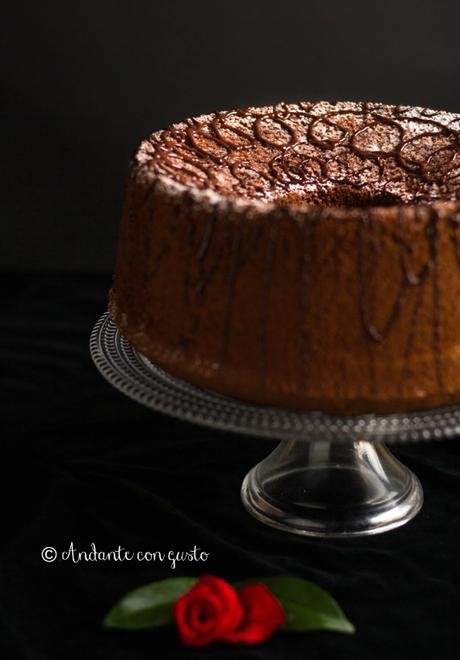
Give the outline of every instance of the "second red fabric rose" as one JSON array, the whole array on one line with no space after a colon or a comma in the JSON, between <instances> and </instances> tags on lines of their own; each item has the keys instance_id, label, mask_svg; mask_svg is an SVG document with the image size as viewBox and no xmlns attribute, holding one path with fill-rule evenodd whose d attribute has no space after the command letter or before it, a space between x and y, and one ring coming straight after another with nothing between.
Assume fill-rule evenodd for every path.
<instances>
[{"instance_id":1,"label":"second red fabric rose","mask_svg":"<svg viewBox=\"0 0 460 660\"><path fill-rule=\"evenodd\" d=\"M227 637L228 641L239 643L253 644L262 642L269 638L275 631L283 626L285 622L285 614L280 604L268 589L261 583L249 584L238 593L244 609L244 617L239 627Z\"/></svg>"}]
</instances>

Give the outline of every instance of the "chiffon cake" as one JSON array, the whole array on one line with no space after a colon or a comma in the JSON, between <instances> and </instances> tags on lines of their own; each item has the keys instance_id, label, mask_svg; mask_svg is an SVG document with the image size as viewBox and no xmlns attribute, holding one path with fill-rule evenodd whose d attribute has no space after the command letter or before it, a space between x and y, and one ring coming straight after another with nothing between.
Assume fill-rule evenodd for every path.
<instances>
[{"instance_id":1,"label":"chiffon cake","mask_svg":"<svg viewBox=\"0 0 460 660\"><path fill-rule=\"evenodd\" d=\"M213 392L258 404L344 415L402 412L448 405L460 402L460 115L417 107L351 102L304 102L213 113L189 119L156 132L141 143L130 162L109 311L121 334L142 354L174 376Z\"/></svg>"}]
</instances>

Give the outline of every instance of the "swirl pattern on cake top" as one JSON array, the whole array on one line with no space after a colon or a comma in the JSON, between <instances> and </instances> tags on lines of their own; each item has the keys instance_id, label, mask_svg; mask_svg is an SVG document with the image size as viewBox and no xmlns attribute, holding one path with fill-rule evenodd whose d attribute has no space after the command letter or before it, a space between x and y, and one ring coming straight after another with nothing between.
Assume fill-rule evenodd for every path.
<instances>
[{"instance_id":1,"label":"swirl pattern on cake top","mask_svg":"<svg viewBox=\"0 0 460 660\"><path fill-rule=\"evenodd\" d=\"M138 166L155 176L165 176L190 187L212 190L222 195L278 203L358 206L372 204L386 206L396 204L422 203L437 200L457 200L460 196L460 115L416 107L394 106L375 103L340 102L336 104L304 102L221 112L190 119L153 134L149 139L143 142L137 154Z\"/></svg>"}]
</instances>

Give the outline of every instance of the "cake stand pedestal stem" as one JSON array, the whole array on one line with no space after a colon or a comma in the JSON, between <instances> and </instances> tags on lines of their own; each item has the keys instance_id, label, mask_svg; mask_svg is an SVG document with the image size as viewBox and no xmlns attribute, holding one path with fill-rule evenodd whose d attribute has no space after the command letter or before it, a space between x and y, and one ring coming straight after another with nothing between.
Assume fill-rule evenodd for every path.
<instances>
[{"instance_id":1,"label":"cake stand pedestal stem","mask_svg":"<svg viewBox=\"0 0 460 660\"><path fill-rule=\"evenodd\" d=\"M349 443L342 442L316 441L309 442L289 440L281 442L272 453L248 473L242 485L242 500L247 510L259 520L279 529L306 536L339 537L371 535L392 529L404 524L417 514L423 504L423 492L417 477L396 459L383 443L359 440Z\"/></svg>"}]
</instances>

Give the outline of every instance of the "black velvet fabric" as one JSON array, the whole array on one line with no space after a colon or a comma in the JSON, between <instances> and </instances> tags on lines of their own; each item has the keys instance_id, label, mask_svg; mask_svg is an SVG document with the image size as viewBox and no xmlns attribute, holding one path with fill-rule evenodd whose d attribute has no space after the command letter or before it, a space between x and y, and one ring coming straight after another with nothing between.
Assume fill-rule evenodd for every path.
<instances>
[{"instance_id":1,"label":"black velvet fabric","mask_svg":"<svg viewBox=\"0 0 460 660\"><path fill-rule=\"evenodd\" d=\"M268 453L273 443L190 425L148 410L115 391L97 372L87 350L91 327L106 307L109 275L2 274L0 344L2 389L1 482L0 658L51 660L75 659L142 660L178 658L319 659L457 658L459 641L460 440L396 447L394 453L420 477L425 491L425 506L416 519L401 529L374 537L351 540L305 540L272 530L256 522L241 508L239 486L247 470ZM127 591L146 582L175 575L209 573L235 579L268 574L288 573L312 579L335 596L358 630L354 636L325 633L294 634L278 633L263 645L252 647L213 646L200 651L181 647L173 628L139 633L102 630L101 621L108 609ZM76 549L89 551L91 543L106 551L122 546L130 550L187 550L195 545L211 554L206 564L181 564L173 571L166 563L42 561L40 552L47 545L62 552L73 542Z\"/></svg>"}]
</instances>

